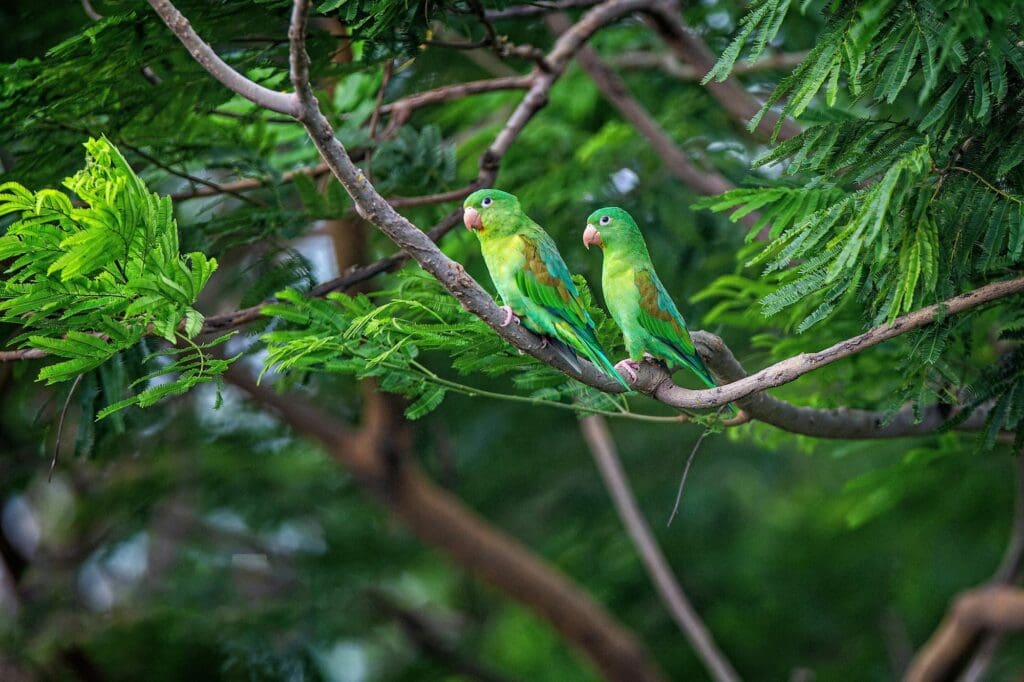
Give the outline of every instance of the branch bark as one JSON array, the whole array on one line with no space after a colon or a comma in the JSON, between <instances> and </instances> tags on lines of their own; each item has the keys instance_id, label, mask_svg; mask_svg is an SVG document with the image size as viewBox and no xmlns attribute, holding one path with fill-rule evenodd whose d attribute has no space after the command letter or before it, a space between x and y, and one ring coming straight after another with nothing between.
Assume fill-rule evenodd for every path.
<instances>
[{"instance_id":1,"label":"branch bark","mask_svg":"<svg viewBox=\"0 0 1024 682\"><path fill-rule=\"evenodd\" d=\"M711 677L718 682L737 682L740 678L731 664L717 646L710 632L697 613L679 584L640 510L622 467L613 438L603 417L595 415L580 419L580 428L618 513L648 573L668 611L695 650Z\"/></svg>"},{"instance_id":2,"label":"branch bark","mask_svg":"<svg viewBox=\"0 0 1024 682\"><path fill-rule=\"evenodd\" d=\"M197 62L211 75L232 91L260 106L273 111L295 117L298 111L298 101L295 95L271 90L252 81L242 75L221 59L212 48L199 37L189 22L169 0L149 0L150 6L158 13L165 23L176 35Z\"/></svg>"},{"instance_id":3,"label":"branch bark","mask_svg":"<svg viewBox=\"0 0 1024 682\"><path fill-rule=\"evenodd\" d=\"M357 432L340 425L313 406L292 395L284 395L260 385L236 364L226 373L226 379L275 412L298 432L321 443L335 460L352 472L358 482L427 544L438 548L461 566L507 593L553 626L569 642L588 657L607 679L626 682L653 682L663 679L636 638L575 584L534 555L524 546L502 534L452 496L429 481L403 455L409 447L406 425L381 393L370 393L371 404L364 408L364 422Z\"/></svg>"}]
</instances>

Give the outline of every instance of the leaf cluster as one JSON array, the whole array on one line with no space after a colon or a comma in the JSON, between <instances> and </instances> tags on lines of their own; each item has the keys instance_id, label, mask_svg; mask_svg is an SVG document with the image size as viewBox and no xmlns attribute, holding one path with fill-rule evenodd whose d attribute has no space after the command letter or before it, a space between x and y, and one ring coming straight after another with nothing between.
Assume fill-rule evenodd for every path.
<instances>
[{"instance_id":1,"label":"leaf cluster","mask_svg":"<svg viewBox=\"0 0 1024 682\"><path fill-rule=\"evenodd\" d=\"M86 142L87 166L63 183L71 195L50 188L33 193L18 183L0 185L0 215L15 217L0 240L0 261L6 261L6 278L0 285L0 320L18 325L23 330L13 341L22 347L41 350L62 360L41 368L38 378L49 383L65 382L96 368L137 343L152 332L171 343L188 342L202 329L203 317L193 306L218 264L198 251L181 255L170 200L151 193L112 144L103 137ZM187 369L178 380L121 402L117 408L133 403L148 404L163 395L183 391L220 373L224 366L207 360L197 346L183 364L171 363L135 382L145 382L167 373Z\"/></svg>"}]
</instances>

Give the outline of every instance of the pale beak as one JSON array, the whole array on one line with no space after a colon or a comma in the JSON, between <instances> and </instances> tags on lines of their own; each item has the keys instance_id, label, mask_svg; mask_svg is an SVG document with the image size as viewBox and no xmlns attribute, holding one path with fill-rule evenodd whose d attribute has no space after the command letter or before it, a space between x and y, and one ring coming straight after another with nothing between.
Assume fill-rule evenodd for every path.
<instances>
[{"instance_id":1,"label":"pale beak","mask_svg":"<svg viewBox=\"0 0 1024 682\"><path fill-rule=\"evenodd\" d=\"M479 230L483 229L482 219L479 212L475 208L469 207L464 208L463 222L468 230Z\"/></svg>"},{"instance_id":2,"label":"pale beak","mask_svg":"<svg viewBox=\"0 0 1024 682\"><path fill-rule=\"evenodd\" d=\"M590 245L597 245L603 249L604 245L600 233L593 225L588 223L583 234L583 245L589 250Z\"/></svg>"}]
</instances>

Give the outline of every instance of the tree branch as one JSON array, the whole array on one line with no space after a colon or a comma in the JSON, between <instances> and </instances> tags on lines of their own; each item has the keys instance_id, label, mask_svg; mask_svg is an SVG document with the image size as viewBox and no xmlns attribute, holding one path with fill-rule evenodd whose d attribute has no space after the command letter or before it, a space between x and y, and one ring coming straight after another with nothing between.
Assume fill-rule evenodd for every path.
<instances>
[{"instance_id":1,"label":"tree branch","mask_svg":"<svg viewBox=\"0 0 1024 682\"><path fill-rule=\"evenodd\" d=\"M694 391L674 385L662 374L660 380L650 374L640 376L634 385L670 405L683 408L712 408L742 399L756 392L786 384L807 373L906 333L930 325L940 316L958 314L996 300L1024 292L1024 276L1013 279L991 283L943 302L924 307L897 318L891 323L882 325L817 352L801 354L779 362L752 375L715 388ZM717 343L711 343L724 349L724 344L716 337Z\"/></svg>"},{"instance_id":2,"label":"tree branch","mask_svg":"<svg viewBox=\"0 0 1024 682\"><path fill-rule=\"evenodd\" d=\"M618 456L613 438L603 417L595 415L580 419L580 428L618 513L648 573L668 611L697 653L711 677L718 682L737 682L739 677L732 665L718 648L711 634L693 607L674 575L646 522L632 492Z\"/></svg>"},{"instance_id":3,"label":"tree branch","mask_svg":"<svg viewBox=\"0 0 1024 682\"><path fill-rule=\"evenodd\" d=\"M962 599L969 595L992 589L1007 589L1019 579L1024 566L1024 456L1017 452L1013 460L1015 486L1014 512L1009 540L1002 561L988 584L979 590L965 593L956 599L947 617L918 654L907 673L907 679L927 680L958 679L966 681L981 680L1002 642L1005 628L980 628L973 634L967 633L961 621L959 625L953 621L964 618L958 611Z\"/></svg>"},{"instance_id":4,"label":"tree branch","mask_svg":"<svg viewBox=\"0 0 1024 682\"><path fill-rule=\"evenodd\" d=\"M262 178L245 178L233 182L221 183L214 187L206 186L178 192L168 195L174 201L182 201L197 198L214 196L224 193L233 194L259 188L267 185L269 180ZM321 162L315 165L295 169L282 174L280 180L284 183L291 182L296 176L303 175L314 178L331 172L326 163ZM362 150L355 150L352 155L356 156Z\"/></svg>"},{"instance_id":5,"label":"tree branch","mask_svg":"<svg viewBox=\"0 0 1024 682\"><path fill-rule=\"evenodd\" d=\"M242 75L221 59L208 44L203 41L194 30L189 22L169 0L148 0L150 5L160 16L163 21L179 39L197 62L211 75L232 91L250 101L269 110L295 117L298 112L298 102L296 96L271 90L252 81Z\"/></svg>"},{"instance_id":6,"label":"tree branch","mask_svg":"<svg viewBox=\"0 0 1024 682\"><path fill-rule=\"evenodd\" d=\"M703 76L711 70L718 59L700 37L686 26L681 19L678 0L660 0L652 5L651 11L646 13L652 25L679 60L689 65ZM749 93L735 77L731 76L721 82L712 81L704 85L710 94L733 116L745 126L762 107L762 103ZM754 132L766 138L770 136L779 121L779 116L773 111L767 111ZM802 128L790 118L783 120L777 139L785 140L798 135Z\"/></svg>"},{"instance_id":7,"label":"tree branch","mask_svg":"<svg viewBox=\"0 0 1024 682\"><path fill-rule=\"evenodd\" d=\"M390 115L388 131L392 131L407 121L414 110L426 106L460 99L472 95L505 90L520 89L528 89L534 81L534 75L515 75L460 83L444 86L407 96L381 107L380 112Z\"/></svg>"},{"instance_id":8,"label":"tree branch","mask_svg":"<svg viewBox=\"0 0 1024 682\"><path fill-rule=\"evenodd\" d=\"M488 524L458 500L426 479L403 454L408 450L406 423L397 418L380 393L371 393L368 398L376 403L366 406L363 426L356 432L339 425L322 412L293 395L283 395L257 383L236 364L227 371L226 378L264 406L272 409L297 431L320 442L337 461L351 471L357 480L426 544L439 548L458 564L507 593L549 623L597 666L608 679L625 682L655 682L662 679L641 644L583 590L532 554L530 550Z\"/></svg>"},{"instance_id":9,"label":"tree branch","mask_svg":"<svg viewBox=\"0 0 1024 682\"><path fill-rule=\"evenodd\" d=\"M943 622L912 664L903 680L910 682L932 682L955 678L964 653L973 646L975 641L986 631L1004 632L1024 629L1024 590L1007 586L990 586L963 593L957 597Z\"/></svg>"}]
</instances>

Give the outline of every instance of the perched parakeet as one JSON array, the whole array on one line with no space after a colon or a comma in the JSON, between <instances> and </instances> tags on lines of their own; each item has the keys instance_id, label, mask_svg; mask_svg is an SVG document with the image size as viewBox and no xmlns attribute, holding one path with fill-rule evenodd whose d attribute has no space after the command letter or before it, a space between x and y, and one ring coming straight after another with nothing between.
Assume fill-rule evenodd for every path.
<instances>
[{"instance_id":1,"label":"perched parakeet","mask_svg":"<svg viewBox=\"0 0 1024 682\"><path fill-rule=\"evenodd\" d=\"M483 256L493 281L504 303L505 318L503 327L514 320L542 337L554 339L554 346L570 364L579 369L576 354L587 359L628 389L628 385L615 370L597 339L593 320L585 309L566 265L551 237L524 213L517 198L509 193L492 189L481 189L472 194L464 201L464 224L479 237Z\"/></svg>"},{"instance_id":2,"label":"perched parakeet","mask_svg":"<svg viewBox=\"0 0 1024 682\"><path fill-rule=\"evenodd\" d=\"M607 308L622 332L629 357L615 365L619 371L635 380L639 362L647 354L663 361L672 369L685 367L691 370L710 388L717 385L696 351L683 318L655 272L645 241L635 221L626 210L615 207L601 208L590 215L583 236L584 246L598 245L603 251L602 287Z\"/></svg>"}]
</instances>

